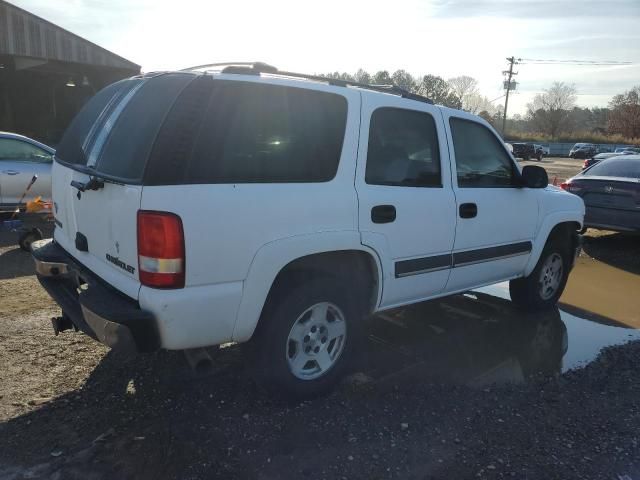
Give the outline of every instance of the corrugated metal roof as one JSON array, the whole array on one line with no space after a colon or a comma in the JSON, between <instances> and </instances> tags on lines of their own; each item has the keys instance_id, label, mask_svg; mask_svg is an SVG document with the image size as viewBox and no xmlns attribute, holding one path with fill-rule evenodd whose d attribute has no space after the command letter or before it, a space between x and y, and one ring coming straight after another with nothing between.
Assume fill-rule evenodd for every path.
<instances>
[{"instance_id":1,"label":"corrugated metal roof","mask_svg":"<svg viewBox=\"0 0 640 480\"><path fill-rule=\"evenodd\" d=\"M4 54L31 57L52 60L126 69L139 72L140 66L86 40L56 25L11 4L3 0L0 0L0 54Z\"/></svg>"}]
</instances>

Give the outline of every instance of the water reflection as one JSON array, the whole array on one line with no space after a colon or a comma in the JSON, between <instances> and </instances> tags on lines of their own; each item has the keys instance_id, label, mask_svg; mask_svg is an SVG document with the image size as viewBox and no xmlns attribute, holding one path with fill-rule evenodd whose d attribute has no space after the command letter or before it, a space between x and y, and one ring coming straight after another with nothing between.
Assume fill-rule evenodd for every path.
<instances>
[{"instance_id":1,"label":"water reflection","mask_svg":"<svg viewBox=\"0 0 640 480\"><path fill-rule=\"evenodd\" d=\"M594 359L603 347L618 344L640 336L640 331L597 323L593 315L586 319L557 309L531 314L517 310L509 300L507 284L499 284L466 294L414 305L380 314L373 319L368 353L363 361L362 370L379 382L443 381L478 386L494 383L510 382L519 383L536 374L553 375L581 366Z\"/></svg>"}]
</instances>

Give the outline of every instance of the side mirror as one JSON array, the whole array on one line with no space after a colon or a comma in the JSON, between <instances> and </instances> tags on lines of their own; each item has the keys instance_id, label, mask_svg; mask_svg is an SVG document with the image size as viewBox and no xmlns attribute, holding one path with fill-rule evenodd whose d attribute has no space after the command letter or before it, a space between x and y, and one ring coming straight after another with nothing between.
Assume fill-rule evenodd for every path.
<instances>
[{"instance_id":1,"label":"side mirror","mask_svg":"<svg viewBox=\"0 0 640 480\"><path fill-rule=\"evenodd\" d=\"M523 167L521 175L523 185L529 188L543 188L547 187L548 183L548 176L546 171L543 167L532 165L528 165Z\"/></svg>"}]
</instances>

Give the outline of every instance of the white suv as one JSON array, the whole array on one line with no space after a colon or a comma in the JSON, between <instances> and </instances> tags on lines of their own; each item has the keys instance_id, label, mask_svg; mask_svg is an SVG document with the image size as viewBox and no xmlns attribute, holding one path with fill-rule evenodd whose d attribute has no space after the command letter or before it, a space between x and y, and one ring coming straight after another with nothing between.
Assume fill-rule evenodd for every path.
<instances>
[{"instance_id":1,"label":"white suv","mask_svg":"<svg viewBox=\"0 0 640 480\"><path fill-rule=\"evenodd\" d=\"M33 252L40 282L62 307L63 316L53 320L56 331L74 327L113 347L134 346L138 351L192 349L230 342L249 342L252 361L266 383L298 396L311 396L326 390L341 377L362 333L363 319L371 313L511 279L511 298L524 308L537 309L554 305L562 292L576 253L585 210L581 198L548 185L546 171L530 165L520 170L494 130L481 117L435 105L427 99L402 91L284 72L262 64L243 66L150 74L120 81L99 92L74 119L58 148L53 169L53 193L56 227L53 241L34 243Z\"/></svg>"}]
</instances>

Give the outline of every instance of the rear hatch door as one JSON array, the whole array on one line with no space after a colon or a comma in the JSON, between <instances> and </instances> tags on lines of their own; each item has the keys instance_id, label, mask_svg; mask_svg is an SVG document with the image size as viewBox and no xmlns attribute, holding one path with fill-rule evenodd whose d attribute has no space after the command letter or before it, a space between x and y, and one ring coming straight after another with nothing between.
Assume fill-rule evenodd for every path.
<instances>
[{"instance_id":1,"label":"rear hatch door","mask_svg":"<svg viewBox=\"0 0 640 480\"><path fill-rule=\"evenodd\" d=\"M52 189L56 227L54 237L61 246L87 268L111 285L132 298L137 299L139 288L137 241L137 217L142 195L142 181L147 160L158 131L175 99L185 86L194 79L194 74L172 73L137 77L112 84L99 92L85 105L67 130L58 148L53 168Z\"/></svg>"}]
</instances>

